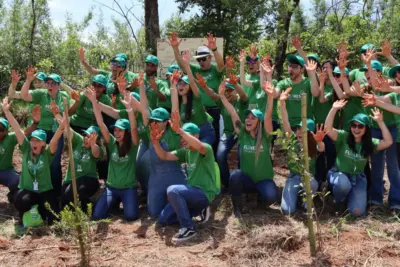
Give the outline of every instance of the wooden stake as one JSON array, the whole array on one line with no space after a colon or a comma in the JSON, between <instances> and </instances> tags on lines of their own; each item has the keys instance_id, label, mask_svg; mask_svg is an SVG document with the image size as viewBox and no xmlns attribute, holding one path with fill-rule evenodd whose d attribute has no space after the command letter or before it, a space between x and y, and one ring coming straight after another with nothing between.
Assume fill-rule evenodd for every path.
<instances>
[{"instance_id":1,"label":"wooden stake","mask_svg":"<svg viewBox=\"0 0 400 267\"><path fill-rule=\"evenodd\" d=\"M311 256L315 256L316 252L316 244L315 235L313 227L313 215L312 211L313 207L312 195L310 183L309 163L308 150L307 126L307 95L302 93L301 100L301 108L302 126L302 130L304 158L304 167L303 182L304 188L306 192L307 214L307 224L309 232L308 237L309 235L310 251Z\"/></svg>"}]
</instances>

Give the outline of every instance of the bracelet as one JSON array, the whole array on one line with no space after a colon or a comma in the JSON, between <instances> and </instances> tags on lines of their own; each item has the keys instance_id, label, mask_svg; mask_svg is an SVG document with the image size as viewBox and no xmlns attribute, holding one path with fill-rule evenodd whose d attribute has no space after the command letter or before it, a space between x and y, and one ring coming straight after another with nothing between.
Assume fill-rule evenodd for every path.
<instances>
[{"instance_id":1,"label":"bracelet","mask_svg":"<svg viewBox=\"0 0 400 267\"><path fill-rule=\"evenodd\" d=\"M130 111L131 113L133 109L131 107L130 109L126 109L126 110L129 114Z\"/></svg>"},{"instance_id":2,"label":"bracelet","mask_svg":"<svg viewBox=\"0 0 400 267\"><path fill-rule=\"evenodd\" d=\"M217 48L211 50L214 52L217 51Z\"/></svg>"}]
</instances>

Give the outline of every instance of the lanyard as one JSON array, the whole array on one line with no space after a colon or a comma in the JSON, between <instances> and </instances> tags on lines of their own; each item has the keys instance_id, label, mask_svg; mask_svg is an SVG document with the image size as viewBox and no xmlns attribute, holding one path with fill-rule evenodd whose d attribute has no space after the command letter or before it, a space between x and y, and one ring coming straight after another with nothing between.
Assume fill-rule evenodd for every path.
<instances>
[{"instance_id":1,"label":"lanyard","mask_svg":"<svg viewBox=\"0 0 400 267\"><path fill-rule=\"evenodd\" d=\"M32 159L32 166L34 177L36 183L37 180L37 172L38 166L43 156L42 155L41 153L37 161L34 163Z\"/></svg>"}]
</instances>

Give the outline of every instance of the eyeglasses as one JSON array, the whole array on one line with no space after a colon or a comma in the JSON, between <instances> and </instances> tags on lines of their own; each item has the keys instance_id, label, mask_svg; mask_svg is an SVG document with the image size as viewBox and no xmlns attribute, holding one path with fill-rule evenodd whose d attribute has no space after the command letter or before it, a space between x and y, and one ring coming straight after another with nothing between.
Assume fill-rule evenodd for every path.
<instances>
[{"instance_id":1,"label":"eyeglasses","mask_svg":"<svg viewBox=\"0 0 400 267\"><path fill-rule=\"evenodd\" d=\"M207 57L203 57L195 59L198 61L196 62L203 62L207 61Z\"/></svg>"},{"instance_id":2,"label":"eyeglasses","mask_svg":"<svg viewBox=\"0 0 400 267\"><path fill-rule=\"evenodd\" d=\"M92 85L95 89L99 89L103 88L103 85L102 85L98 83L92 83Z\"/></svg>"},{"instance_id":3,"label":"eyeglasses","mask_svg":"<svg viewBox=\"0 0 400 267\"><path fill-rule=\"evenodd\" d=\"M360 129L364 129L365 127L365 125L352 123L351 126L351 128L357 129L356 128Z\"/></svg>"},{"instance_id":4,"label":"eyeglasses","mask_svg":"<svg viewBox=\"0 0 400 267\"><path fill-rule=\"evenodd\" d=\"M340 78L341 76L341 74L339 73L333 73L333 76L336 78Z\"/></svg>"},{"instance_id":5,"label":"eyeglasses","mask_svg":"<svg viewBox=\"0 0 400 267\"><path fill-rule=\"evenodd\" d=\"M183 86L187 84L186 82L182 81L178 81L177 85L179 85Z\"/></svg>"},{"instance_id":6,"label":"eyeglasses","mask_svg":"<svg viewBox=\"0 0 400 267\"><path fill-rule=\"evenodd\" d=\"M116 62L113 62L110 64L114 67L122 67L120 63Z\"/></svg>"},{"instance_id":7,"label":"eyeglasses","mask_svg":"<svg viewBox=\"0 0 400 267\"><path fill-rule=\"evenodd\" d=\"M58 85L58 83L54 81L47 81L45 84L48 86L54 86Z\"/></svg>"}]
</instances>

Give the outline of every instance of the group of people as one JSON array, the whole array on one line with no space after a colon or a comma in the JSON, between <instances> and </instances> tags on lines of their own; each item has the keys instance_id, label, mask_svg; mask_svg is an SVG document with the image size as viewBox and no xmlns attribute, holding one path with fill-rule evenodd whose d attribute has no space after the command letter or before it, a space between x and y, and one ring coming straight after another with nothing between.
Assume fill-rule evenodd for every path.
<instances>
[{"instance_id":1,"label":"group of people","mask_svg":"<svg viewBox=\"0 0 400 267\"><path fill-rule=\"evenodd\" d=\"M260 204L267 206L279 201L280 193L274 180L273 149L277 129L281 129L299 154L302 150L301 95L307 95L307 126L308 156L310 160L311 187L313 194L326 183L339 209L347 210L355 216L366 215L367 205L380 208L383 204L384 186L383 180L385 161L390 183L388 205L393 212L400 212L400 182L397 149L398 118L400 101L398 95L400 80L400 64L392 57L390 43L385 40L379 53L373 44L362 45L360 53L365 66L351 71L347 69L349 53L343 43L338 50L338 60L320 61L317 55L304 53L299 37L293 37L292 43L299 53L287 55L288 78L278 81L273 79L274 66L269 56L259 57L256 46L251 46L249 51L241 50L239 57L239 73L234 73L235 65L233 57L222 58L213 35L206 36L209 44L198 48L194 56L187 50L179 50L181 40L172 32L169 39L177 64L169 66L165 79L157 78L158 58L152 55L145 57L145 71L137 73L128 72L128 57L120 52L111 59L111 71L96 69L86 61L84 49L79 50L80 63L92 76L91 87L75 91L66 85L58 74L46 75L29 66L26 72L26 80L20 91L15 90L21 77L16 71L12 71L8 97L3 98L1 106L5 117L0 118L0 183L9 188L9 199L22 217L36 205L42 218L50 225L55 219L54 214L73 202L71 165L63 179L61 168L61 157L64 145L63 133L70 127L75 173L79 200L84 211L100 188L99 178L105 180L105 188L94 207L93 220L105 219L122 202L124 217L129 222L139 218L139 197L146 197L148 216L157 217L159 226L180 223L180 230L173 240L184 241L196 236L196 225L192 218L199 217L198 223L206 223L210 214L209 206L220 192L230 192L234 217L242 217L244 193L258 192ZM305 205L299 197L303 183L303 172L289 159L290 174L285 183L281 199L282 213L291 215ZM30 117L24 132L11 112L12 99L20 99L29 102ZM228 165L228 154L237 143L239 167L231 172ZM16 173L12 160L16 144L22 155L22 172ZM383 67L377 56L385 57L393 67ZM190 63L193 56L199 64ZM53 212L44 206L47 201ZM137 194L139 184L143 195Z\"/></svg>"}]
</instances>

